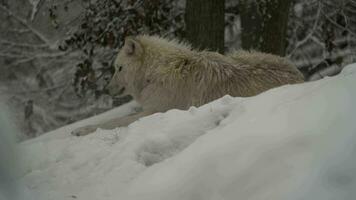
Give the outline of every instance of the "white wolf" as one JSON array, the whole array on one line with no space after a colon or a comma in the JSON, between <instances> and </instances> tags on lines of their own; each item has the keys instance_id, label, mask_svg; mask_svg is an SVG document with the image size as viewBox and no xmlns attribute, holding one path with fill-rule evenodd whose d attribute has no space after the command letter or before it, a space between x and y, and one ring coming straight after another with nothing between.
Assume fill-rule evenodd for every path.
<instances>
[{"instance_id":1,"label":"white wolf","mask_svg":"<svg viewBox=\"0 0 356 200\"><path fill-rule=\"evenodd\" d=\"M167 40L159 37L142 35L143 36L130 37L126 38L124 46L120 51L115 62L116 71L108 87L109 93L113 95L122 94L131 94L136 101L142 105L143 111L137 114L112 120L106 123L84 127L77 129L72 132L73 135L85 135L96 130L97 128L112 129L116 127L125 126L142 117L158 112L164 112L170 109L186 109L192 106L199 106L226 95L245 97L246 96L252 96L272 88L286 84L303 83L303 75L288 60L274 55L256 52L237 51L225 56L215 52L203 51L195 51L187 44L179 42L175 40Z\"/></svg>"}]
</instances>

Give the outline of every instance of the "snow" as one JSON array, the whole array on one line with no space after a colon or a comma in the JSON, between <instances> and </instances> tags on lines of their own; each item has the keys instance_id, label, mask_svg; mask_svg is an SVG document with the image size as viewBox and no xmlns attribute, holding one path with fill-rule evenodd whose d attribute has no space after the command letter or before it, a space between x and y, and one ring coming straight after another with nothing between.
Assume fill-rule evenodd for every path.
<instances>
[{"instance_id":1,"label":"snow","mask_svg":"<svg viewBox=\"0 0 356 200\"><path fill-rule=\"evenodd\" d=\"M238 199L249 200L293 200L306 199L321 200L336 199L351 200L356 198L356 161L353 157L356 153L356 105L356 63L347 67L338 76L325 78L321 80L297 85L288 85L273 89L254 97L242 98L227 96L198 108L193 107L186 111L172 110L165 113L159 113L140 119L129 126L110 130L98 130L93 134L83 137L75 137L68 134L74 128L87 124L96 123L115 116L121 116L131 113L136 104L132 103L92 118L57 130L20 144L20 157L21 167L19 179L29 193L38 199L49 200L75 199L82 200L158 200L183 200L234 200Z\"/></svg>"}]
</instances>

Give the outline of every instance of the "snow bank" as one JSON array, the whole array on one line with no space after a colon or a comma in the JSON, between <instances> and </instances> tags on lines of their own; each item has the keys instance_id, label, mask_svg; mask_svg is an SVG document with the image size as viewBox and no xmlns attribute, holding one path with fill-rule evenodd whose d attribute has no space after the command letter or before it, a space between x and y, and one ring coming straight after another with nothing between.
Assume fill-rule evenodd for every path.
<instances>
[{"instance_id":1,"label":"snow bank","mask_svg":"<svg viewBox=\"0 0 356 200\"><path fill-rule=\"evenodd\" d=\"M340 199L350 200L356 197L356 129L356 86L356 65L348 67L338 76L304 84L279 87L252 98L234 98L227 96L199 108L192 107L188 111L172 110L165 113L158 113L141 119L126 128L118 128L114 130L98 130L93 134L83 137L70 136L69 132L76 127L131 112L133 104L111 111L108 116L103 115L58 130L33 140L21 144L21 181L38 199L49 200L75 199L92 200L165 200L234 200L238 199L249 200L284 200L311 199L315 200Z\"/></svg>"}]
</instances>

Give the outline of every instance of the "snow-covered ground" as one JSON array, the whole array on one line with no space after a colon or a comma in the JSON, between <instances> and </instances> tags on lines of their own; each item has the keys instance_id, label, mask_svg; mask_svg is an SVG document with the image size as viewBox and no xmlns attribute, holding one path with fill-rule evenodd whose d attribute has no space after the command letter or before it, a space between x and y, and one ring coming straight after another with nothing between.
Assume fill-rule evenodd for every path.
<instances>
[{"instance_id":1,"label":"snow-covered ground","mask_svg":"<svg viewBox=\"0 0 356 200\"><path fill-rule=\"evenodd\" d=\"M20 179L26 190L27 200L30 194L36 199L45 200L63 200L67 199L90 200L271 200L354 200L356 195L356 65L346 67L338 76L304 84L283 86L249 98L234 98L227 96L198 108L192 107L188 111L172 110L143 118L125 128L118 128L114 130L98 130L93 134L83 137L74 137L69 134L73 128L131 112L136 105L132 103L99 116L54 131L20 145Z\"/></svg>"}]
</instances>

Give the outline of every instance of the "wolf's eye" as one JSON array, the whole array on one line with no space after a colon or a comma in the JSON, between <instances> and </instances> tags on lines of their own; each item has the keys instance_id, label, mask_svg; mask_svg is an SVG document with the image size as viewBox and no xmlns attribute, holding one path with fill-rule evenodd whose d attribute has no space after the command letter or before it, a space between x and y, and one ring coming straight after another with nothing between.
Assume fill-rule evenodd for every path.
<instances>
[{"instance_id":1,"label":"wolf's eye","mask_svg":"<svg viewBox=\"0 0 356 200\"><path fill-rule=\"evenodd\" d=\"M122 66L119 66L118 69L119 72L122 71Z\"/></svg>"}]
</instances>

